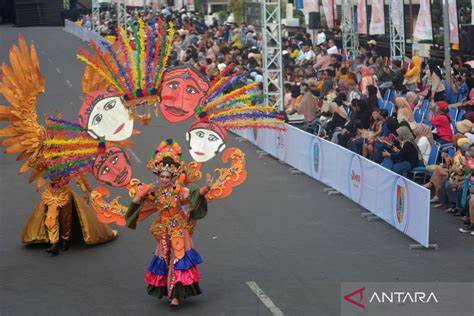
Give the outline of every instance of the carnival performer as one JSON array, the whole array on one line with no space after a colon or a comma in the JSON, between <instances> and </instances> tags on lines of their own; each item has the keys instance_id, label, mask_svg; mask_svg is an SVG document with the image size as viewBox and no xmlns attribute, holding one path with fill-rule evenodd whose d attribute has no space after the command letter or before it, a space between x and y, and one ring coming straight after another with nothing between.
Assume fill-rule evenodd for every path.
<instances>
[{"instance_id":1,"label":"carnival performer","mask_svg":"<svg viewBox=\"0 0 474 316\"><path fill-rule=\"evenodd\" d=\"M64 175L58 174L45 179L45 174L51 165L46 162L45 151L47 147L47 142L54 141L43 126L38 123L36 108L38 96L44 92L45 83L44 78L40 71L39 62L34 44L30 49L21 35L18 46L13 44L9 54L11 66L3 63L2 70L2 80L0 84L0 92L10 104L0 106L0 120L9 124L0 130L1 144L6 147L5 154L19 154L17 160L27 160L19 169L20 175L32 170L28 182L38 181L36 186L38 190L46 184L46 188L42 194L41 199L31 215L21 235L21 241L28 244L33 243L50 243L51 247L47 251L53 255L59 254L60 248L67 249L67 243L71 237L73 213L77 214L83 239L86 244L93 244L107 242L116 238L118 233L99 221L94 210L87 205L69 186L69 181L64 181ZM85 195L91 190L84 176L78 176L74 178ZM64 182L61 186L56 185L60 182Z\"/></svg>"},{"instance_id":2,"label":"carnival performer","mask_svg":"<svg viewBox=\"0 0 474 316\"><path fill-rule=\"evenodd\" d=\"M181 156L182 152L180 146L172 138L160 143L147 166L159 178L154 183L138 185L138 190L126 214L127 226L132 229L136 228L137 221L142 221L152 214L157 212L158 218L152 224L150 229L157 242L155 254L147 270L145 278L148 294L160 298L167 296L170 301L170 305L174 307L178 306L181 300L187 297L200 294L201 290L198 283L202 279L197 266L203 260L193 246L192 237L197 221L205 217L207 213L207 202L205 195L211 188L214 179L207 173L207 185L195 190L191 190L185 186L186 176L185 165Z\"/></svg>"}]
</instances>

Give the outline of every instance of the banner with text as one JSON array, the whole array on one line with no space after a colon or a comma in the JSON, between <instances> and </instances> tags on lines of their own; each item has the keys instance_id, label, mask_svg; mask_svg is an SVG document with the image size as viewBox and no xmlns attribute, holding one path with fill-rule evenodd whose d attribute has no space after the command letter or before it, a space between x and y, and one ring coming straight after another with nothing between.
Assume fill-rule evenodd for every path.
<instances>
[{"instance_id":1,"label":"banner with text","mask_svg":"<svg viewBox=\"0 0 474 316\"><path fill-rule=\"evenodd\" d=\"M379 165L340 146L289 125L287 125L288 131L280 131L260 129L255 131L248 130L235 131L238 135L248 140L273 156L319 181L335 189L358 204L362 206L422 245L428 248L429 240L429 232L430 210L429 206L430 192L425 188Z\"/></svg>"}]
</instances>

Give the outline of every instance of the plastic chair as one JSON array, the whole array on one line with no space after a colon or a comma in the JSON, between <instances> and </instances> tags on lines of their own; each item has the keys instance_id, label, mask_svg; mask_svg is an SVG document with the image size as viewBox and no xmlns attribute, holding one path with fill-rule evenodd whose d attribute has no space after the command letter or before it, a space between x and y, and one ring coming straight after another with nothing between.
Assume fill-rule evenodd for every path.
<instances>
[{"instance_id":1,"label":"plastic chair","mask_svg":"<svg viewBox=\"0 0 474 316\"><path fill-rule=\"evenodd\" d=\"M391 89L390 91L391 91L389 100L393 103L395 104L395 100L396 96L395 90Z\"/></svg>"},{"instance_id":2,"label":"plastic chair","mask_svg":"<svg viewBox=\"0 0 474 316\"><path fill-rule=\"evenodd\" d=\"M387 110L389 118L391 116L394 108L394 103L390 101L387 101L386 104L385 109Z\"/></svg>"},{"instance_id":3,"label":"plastic chair","mask_svg":"<svg viewBox=\"0 0 474 316\"><path fill-rule=\"evenodd\" d=\"M425 113L428 109L429 111L429 106L430 102L429 100L423 100L421 107L422 113Z\"/></svg>"},{"instance_id":4,"label":"plastic chair","mask_svg":"<svg viewBox=\"0 0 474 316\"><path fill-rule=\"evenodd\" d=\"M460 109L458 112L458 114L456 120L456 121L460 121L464 119L465 111L464 109Z\"/></svg>"},{"instance_id":5,"label":"plastic chair","mask_svg":"<svg viewBox=\"0 0 474 316\"><path fill-rule=\"evenodd\" d=\"M450 146L452 147L449 147L447 153L448 151L448 155L452 158L454 158L454 157L456 150L454 146Z\"/></svg>"},{"instance_id":6,"label":"plastic chair","mask_svg":"<svg viewBox=\"0 0 474 316\"><path fill-rule=\"evenodd\" d=\"M446 101L450 104L455 103L456 99L456 97L451 87L449 87L446 91Z\"/></svg>"},{"instance_id":7,"label":"plastic chair","mask_svg":"<svg viewBox=\"0 0 474 316\"><path fill-rule=\"evenodd\" d=\"M383 99L378 98L378 105L380 109L384 109L385 105L385 103Z\"/></svg>"},{"instance_id":8,"label":"plastic chair","mask_svg":"<svg viewBox=\"0 0 474 316\"><path fill-rule=\"evenodd\" d=\"M423 114L423 118L422 122L427 125L430 126L431 126L430 117L430 109L429 106Z\"/></svg>"},{"instance_id":9,"label":"plastic chair","mask_svg":"<svg viewBox=\"0 0 474 316\"><path fill-rule=\"evenodd\" d=\"M414 113L413 111L415 122L417 123L421 123L423 118L423 114L420 108L415 108Z\"/></svg>"},{"instance_id":10,"label":"plastic chair","mask_svg":"<svg viewBox=\"0 0 474 316\"><path fill-rule=\"evenodd\" d=\"M426 180L427 176L432 174L432 171L428 170L427 167L428 166L436 164L440 150L441 147L439 143L435 142L432 147L431 150L426 166L421 166L415 167L412 171L413 174L412 179L414 181L417 179L423 178L424 183L426 183Z\"/></svg>"},{"instance_id":11,"label":"plastic chair","mask_svg":"<svg viewBox=\"0 0 474 316\"><path fill-rule=\"evenodd\" d=\"M454 108L450 108L450 111L449 112L451 117L453 121L457 121L456 120L458 113L458 109Z\"/></svg>"},{"instance_id":12,"label":"plastic chair","mask_svg":"<svg viewBox=\"0 0 474 316\"><path fill-rule=\"evenodd\" d=\"M391 95L393 90L389 89L387 89L384 94L383 101L387 102L388 101L389 101Z\"/></svg>"}]
</instances>

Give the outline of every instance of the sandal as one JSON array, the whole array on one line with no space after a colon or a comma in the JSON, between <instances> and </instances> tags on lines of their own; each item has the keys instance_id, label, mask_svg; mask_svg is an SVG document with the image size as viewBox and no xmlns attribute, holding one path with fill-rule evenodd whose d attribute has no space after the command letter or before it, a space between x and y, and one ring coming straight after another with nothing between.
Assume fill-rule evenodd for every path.
<instances>
[{"instance_id":1,"label":"sandal","mask_svg":"<svg viewBox=\"0 0 474 316\"><path fill-rule=\"evenodd\" d=\"M177 298L173 298L170 302L170 306L173 307L177 307L179 306L179 302Z\"/></svg>"},{"instance_id":2,"label":"sandal","mask_svg":"<svg viewBox=\"0 0 474 316\"><path fill-rule=\"evenodd\" d=\"M435 203L439 202L439 198L436 196L434 196L430 201L430 203Z\"/></svg>"},{"instance_id":3,"label":"sandal","mask_svg":"<svg viewBox=\"0 0 474 316\"><path fill-rule=\"evenodd\" d=\"M425 184L422 186L428 189L432 188L433 187L433 183L431 182L429 182Z\"/></svg>"}]
</instances>

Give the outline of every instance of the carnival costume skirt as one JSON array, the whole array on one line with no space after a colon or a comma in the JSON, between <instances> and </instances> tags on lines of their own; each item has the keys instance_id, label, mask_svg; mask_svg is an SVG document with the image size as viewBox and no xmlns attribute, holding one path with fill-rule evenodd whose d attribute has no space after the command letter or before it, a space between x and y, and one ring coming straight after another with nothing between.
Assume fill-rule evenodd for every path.
<instances>
[{"instance_id":1,"label":"carnival costume skirt","mask_svg":"<svg viewBox=\"0 0 474 316\"><path fill-rule=\"evenodd\" d=\"M175 298L180 299L201 294L202 293L198 283L202 279L198 269L198 264L202 263L202 258L195 249L186 250L184 257L172 264L170 259L168 263L165 259L155 255L149 265L145 276L145 280L147 284L147 294L160 298L166 296L171 299Z\"/></svg>"}]
</instances>

